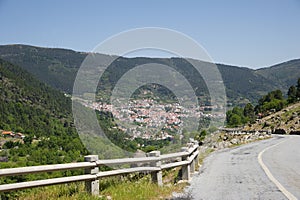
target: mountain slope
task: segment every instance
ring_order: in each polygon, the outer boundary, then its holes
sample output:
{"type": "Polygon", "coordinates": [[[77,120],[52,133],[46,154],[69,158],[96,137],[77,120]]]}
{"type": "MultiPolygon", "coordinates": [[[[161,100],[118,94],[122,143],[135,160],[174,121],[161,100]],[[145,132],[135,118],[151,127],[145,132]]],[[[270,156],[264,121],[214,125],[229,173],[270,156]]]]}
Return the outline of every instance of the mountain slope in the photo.
{"type": "MultiPolygon", "coordinates": [[[[9,149],[8,158],[15,161],[21,161],[20,165],[63,163],[68,162],[82,160],[83,156],[87,154],[87,149],[92,153],[99,154],[99,157],[108,159],[114,156],[123,156],[123,149],[134,152],[136,149],[136,144],[128,139],[128,135],[118,129],[113,129],[116,125],[111,118],[109,113],[103,112],[96,112],[99,119],[99,123],[109,140],[104,137],[96,137],[90,132],[78,134],[74,126],[73,114],[71,106],[72,104],[71,99],[67,97],[61,92],[39,81],[23,69],[6,61],[0,59],[0,90],[2,95],[0,97],[0,130],[19,132],[25,134],[24,145],[17,142],[14,144],[4,144],[5,140],[0,136],[0,148],[9,149]],[[112,148],[112,141],[116,146],[112,148]],[[15,145],[19,148],[14,149],[15,145]],[[42,151],[44,155],[40,155],[42,151]]],[[[80,104],[75,103],[76,110],[82,114],[90,113],[83,117],[91,117],[90,112],[94,112],[80,104]]],[[[77,120],[77,128],[87,125],[77,120]]],[[[5,165],[10,167],[16,163],[12,163],[5,165]]]]}
{"type": "Polygon", "coordinates": [[[260,75],[255,73],[255,71],[251,69],[224,65],[219,64],[218,67],[222,76],[225,85],[227,90],[227,98],[242,102],[244,97],[252,102],[256,101],[268,91],[274,90],[276,88],[272,82],[272,81],[260,75]]]}
{"type": "Polygon", "coordinates": [[[87,54],[77,52],[70,50],[61,49],[43,48],[36,47],[24,45],[6,45],[0,47],[0,57],[5,60],[10,62],[23,68],[27,71],[31,73],[41,81],[46,83],[51,86],[64,92],[71,93],[73,85],[77,71],[87,54]]]}
{"type": "Polygon", "coordinates": [[[25,134],[24,143],[12,142],[3,144],[2,149],[10,149],[7,151],[1,151],[13,162],[4,165],[12,166],[16,164],[22,166],[26,165],[45,164],[68,162],[74,161],[82,159],[82,155],[87,153],[80,140],[72,124],[71,107],[71,100],[65,97],[61,92],[57,91],[35,79],[33,76],[19,67],[0,59],[0,89],[1,93],[0,102],[0,129],[10,131],[20,132],[25,134]]]}
{"type": "MultiPolygon", "coordinates": [[[[0,48],[0,57],[8,61],[18,65],[25,69],[34,75],[40,80],[50,85],[55,88],[67,93],[72,93],[73,84],[79,67],[84,59],[89,54],[77,52],[71,50],[61,49],[43,48],[24,45],[2,45],[0,48]]],[[[286,93],[289,85],[295,84],[300,75],[300,61],[296,60],[277,65],[272,67],[255,70],[227,65],[217,64],[223,78],[229,102],[236,104],[244,104],[250,101],[255,102],[263,95],[272,90],[279,89],[286,93]]],[[[119,78],[126,72],[135,66],[150,63],[158,63],[167,65],[177,70],[185,76],[190,81],[192,86],[196,91],[197,95],[207,94],[207,89],[202,79],[196,76],[195,69],[192,68],[190,64],[183,59],[179,58],[128,58],[120,57],[110,67],[105,77],[106,82],[101,82],[100,89],[109,93],[119,78]]],[[[162,89],[160,93],[167,93],[167,90],[162,89]]],[[[106,55],[101,55],[104,59],[106,55]]]]}
{"type": "Polygon", "coordinates": [[[272,83],[277,85],[276,86],[280,89],[286,90],[290,85],[294,85],[296,83],[295,79],[296,81],[300,76],[300,59],[295,59],[297,60],[293,60],[276,65],[267,68],[263,68],[256,70],[256,74],[262,75],[264,77],[274,82],[272,83]]]}

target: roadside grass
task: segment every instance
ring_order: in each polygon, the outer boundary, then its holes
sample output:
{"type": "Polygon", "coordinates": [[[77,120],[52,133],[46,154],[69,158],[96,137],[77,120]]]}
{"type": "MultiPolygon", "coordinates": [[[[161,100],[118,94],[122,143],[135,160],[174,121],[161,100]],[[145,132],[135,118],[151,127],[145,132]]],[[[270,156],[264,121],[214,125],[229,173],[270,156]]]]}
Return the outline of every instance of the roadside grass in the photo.
{"type": "Polygon", "coordinates": [[[216,150],[213,149],[211,148],[208,148],[205,152],[201,153],[199,153],[198,159],[199,157],[199,162],[197,166],[196,164],[196,170],[198,170],[201,166],[203,163],[205,158],[216,150]]]}
{"type": "MultiPolygon", "coordinates": [[[[116,183],[113,177],[114,181],[110,180],[105,180],[106,182],[108,181],[109,187],[105,188],[101,190],[101,194],[112,199],[117,199],[132,200],[130,199],[139,200],[146,200],[167,199],[171,197],[173,192],[180,192],[186,187],[186,183],[174,183],[174,179],[171,183],[166,184],[166,182],[162,187],[150,181],[150,176],[147,176],[141,179],[134,181],[129,180],[125,180],[116,183]]],[[[102,180],[99,185],[105,185],[102,180]]]]}
{"type": "Polygon", "coordinates": [[[179,172],[180,168],[176,168],[176,169],[164,171],[163,174],[164,186],[159,186],[156,184],[151,182],[151,175],[136,174],[132,174],[124,176],[118,176],[100,179],[100,196],[92,196],[88,193],[85,190],[84,182],[66,184],[51,186],[34,188],[20,191],[13,196],[7,199],[32,200],[54,200],[58,199],[63,200],[104,200],[108,199],[127,200],[143,200],[170,199],[173,192],[180,192],[188,185],[185,182],[179,183],[176,182],[179,172]]]}
{"type": "Polygon", "coordinates": [[[85,191],[84,184],[83,182],[77,182],[79,183],[74,183],[58,185],[53,186],[41,187],[25,190],[18,192],[18,197],[11,199],[26,200],[58,200],[56,199],[65,200],[104,200],[105,198],[98,197],[94,196],[92,196],[88,193],[85,191]]]}

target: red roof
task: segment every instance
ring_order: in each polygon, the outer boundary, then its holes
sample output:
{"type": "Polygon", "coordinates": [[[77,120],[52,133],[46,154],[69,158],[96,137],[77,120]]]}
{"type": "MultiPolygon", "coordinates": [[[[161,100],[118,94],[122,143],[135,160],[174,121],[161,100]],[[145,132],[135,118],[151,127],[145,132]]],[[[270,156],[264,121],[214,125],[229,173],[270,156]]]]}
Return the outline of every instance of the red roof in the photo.
{"type": "Polygon", "coordinates": [[[14,133],[11,131],[2,131],[2,135],[12,135],[14,133]]]}

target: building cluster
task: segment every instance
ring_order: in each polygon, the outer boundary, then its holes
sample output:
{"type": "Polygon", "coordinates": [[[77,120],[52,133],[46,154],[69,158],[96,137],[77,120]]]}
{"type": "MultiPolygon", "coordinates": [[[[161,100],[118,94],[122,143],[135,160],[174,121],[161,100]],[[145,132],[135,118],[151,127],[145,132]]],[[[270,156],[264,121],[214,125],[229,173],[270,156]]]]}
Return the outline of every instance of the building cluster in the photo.
{"type": "Polygon", "coordinates": [[[210,114],[205,114],[204,110],[207,109],[207,106],[199,107],[192,107],[186,108],[177,103],[159,103],[152,99],[139,99],[137,100],[131,100],[125,104],[120,103],[119,106],[117,106],[100,102],[88,102],[82,103],[86,106],[91,108],[95,110],[111,112],[114,118],[118,125],[117,129],[118,128],[132,136],[134,138],[138,137],[148,139],[163,139],[172,138],[179,131],[181,131],[181,127],[183,126],[184,118],[191,118],[198,119],[201,117],[214,117],[210,114]]]}
{"type": "Polygon", "coordinates": [[[25,135],[21,134],[23,133],[18,132],[16,133],[12,131],[7,131],[3,130],[2,132],[1,130],[1,135],[4,137],[9,137],[23,139],[25,138],[25,135]]]}

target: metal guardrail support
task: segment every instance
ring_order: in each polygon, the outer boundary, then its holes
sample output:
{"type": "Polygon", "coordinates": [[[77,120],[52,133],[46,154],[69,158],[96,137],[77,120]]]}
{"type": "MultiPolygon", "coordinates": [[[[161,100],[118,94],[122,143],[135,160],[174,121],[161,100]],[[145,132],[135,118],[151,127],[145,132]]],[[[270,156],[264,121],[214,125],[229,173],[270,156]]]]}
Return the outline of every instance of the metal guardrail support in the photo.
{"type": "MultiPolygon", "coordinates": [[[[160,169],[159,171],[151,172],[151,177],[153,182],[159,184],[157,185],[161,186],[163,185],[162,178],[162,172],[160,169]]],[[[160,157],[160,151],[153,151],[149,153],[149,157],[160,157]]],[[[161,168],[161,162],[159,159],[158,161],[152,162],[151,163],[151,167],[156,167],[161,168]]]]}
{"type": "MultiPolygon", "coordinates": [[[[88,193],[92,194],[93,195],[99,195],[99,179],[95,179],[91,180],[85,181],[85,187],[88,193]]],[[[94,167],[85,169],[85,174],[89,174],[94,175],[98,173],[99,171],[99,170],[98,166],[94,167]]],[[[84,159],[85,162],[96,162],[98,159],[98,155],[87,155],[89,156],[85,156],[84,159]]]]}

